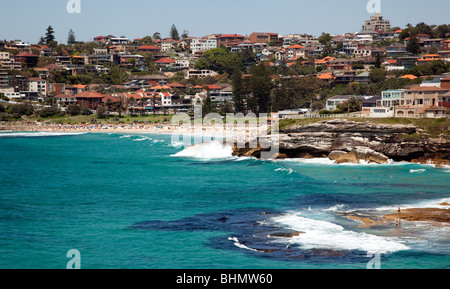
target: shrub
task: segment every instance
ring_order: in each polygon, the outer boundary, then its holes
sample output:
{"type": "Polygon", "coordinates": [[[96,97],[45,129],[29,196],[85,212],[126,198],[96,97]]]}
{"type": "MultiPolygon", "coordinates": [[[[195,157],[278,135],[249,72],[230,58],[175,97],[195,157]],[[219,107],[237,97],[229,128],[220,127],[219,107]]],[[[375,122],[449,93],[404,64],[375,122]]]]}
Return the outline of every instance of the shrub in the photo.
{"type": "Polygon", "coordinates": [[[105,106],[98,106],[96,112],[98,118],[105,118],[107,114],[107,110],[105,106]]]}
{"type": "Polygon", "coordinates": [[[8,107],[7,112],[8,113],[12,115],[16,118],[19,118],[24,115],[29,116],[30,116],[34,113],[34,109],[32,105],[27,103],[22,103],[24,104],[15,104],[8,107]]]}
{"type": "Polygon", "coordinates": [[[92,111],[88,108],[84,106],[82,106],[81,109],[81,114],[84,115],[92,115],[92,111]]]}
{"type": "Polygon", "coordinates": [[[80,105],[76,104],[72,104],[67,107],[66,111],[69,115],[74,116],[81,114],[82,108],[80,105]]]}
{"type": "Polygon", "coordinates": [[[60,113],[61,112],[59,108],[55,106],[51,106],[53,107],[48,107],[44,108],[38,112],[41,117],[51,117],[56,115],[60,113]]]}

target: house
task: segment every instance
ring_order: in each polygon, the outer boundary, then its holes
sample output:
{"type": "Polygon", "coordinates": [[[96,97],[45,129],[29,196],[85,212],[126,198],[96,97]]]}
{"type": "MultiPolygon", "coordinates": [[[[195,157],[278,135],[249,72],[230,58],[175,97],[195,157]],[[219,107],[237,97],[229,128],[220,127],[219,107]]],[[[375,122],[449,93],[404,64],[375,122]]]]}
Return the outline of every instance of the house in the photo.
{"type": "Polygon", "coordinates": [[[406,55],[408,55],[408,53],[405,45],[401,43],[392,43],[386,47],[386,56],[389,57],[396,57],[406,55]]]}
{"type": "Polygon", "coordinates": [[[159,42],[161,46],[161,51],[168,51],[174,49],[175,46],[174,45],[175,41],[172,39],[164,39],[166,40],[162,40],[159,42]]]}
{"type": "Polygon", "coordinates": [[[217,39],[193,39],[190,45],[190,48],[192,52],[192,54],[194,54],[199,51],[206,51],[212,49],[217,48],[217,39]]]}
{"type": "Polygon", "coordinates": [[[38,93],[40,97],[46,97],[47,95],[47,81],[41,78],[29,78],[29,91],[38,93]]]}
{"type": "Polygon", "coordinates": [[[39,56],[27,52],[23,52],[18,54],[14,57],[15,62],[19,62],[24,64],[26,66],[24,67],[31,68],[36,67],[38,62],[39,56]]]}
{"type": "Polygon", "coordinates": [[[59,94],[54,97],[58,105],[63,106],[67,106],[72,104],[76,104],[77,103],[77,99],[72,95],[63,94],[59,94]]]}
{"type": "Polygon", "coordinates": [[[296,55],[301,53],[299,52],[304,48],[302,45],[298,44],[295,44],[285,48],[285,52],[286,54],[285,58],[288,60],[292,60],[292,59],[297,57],[301,55],[296,55]]]}
{"type": "Polygon", "coordinates": [[[219,46],[223,46],[227,48],[232,48],[230,47],[236,46],[240,43],[245,41],[245,37],[241,35],[237,34],[221,34],[217,39],[217,45],[219,46]]]}
{"type": "Polygon", "coordinates": [[[450,51],[450,39],[444,41],[443,49],[446,51],[450,51]]]}
{"type": "Polygon", "coordinates": [[[48,83],[47,87],[47,91],[48,95],[54,95],[65,94],[66,89],[65,91],[66,84],[64,83],[48,83]]]}
{"type": "Polygon", "coordinates": [[[169,78],[166,76],[157,74],[153,74],[151,75],[133,75],[132,78],[134,80],[142,80],[146,81],[149,85],[156,86],[158,85],[161,86],[167,85],[168,83],[169,78]]]}
{"type": "Polygon", "coordinates": [[[327,66],[329,70],[352,70],[352,66],[354,61],[350,59],[333,59],[328,62],[327,66]]]}
{"type": "Polygon", "coordinates": [[[49,69],[45,68],[36,68],[34,69],[38,74],[40,79],[41,78],[46,79],[50,74],[50,73],[49,69]]]}
{"type": "Polygon", "coordinates": [[[367,86],[370,82],[370,74],[367,70],[356,75],[354,79],[354,82],[362,84],[367,84],[367,86]]]}
{"type": "Polygon", "coordinates": [[[399,89],[395,90],[390,90],[382,91],[380,103],[377,105],[380,107],[385,107],[390,108],[400,104],[404,98],[405,90],[403,89],[399,89]]]}
{"type": "Polygon", "coordinates": [[[358,99],[360,98],[354,95],[335,95],[337,96],[333,96],[327,99],[326,104],[326,110],[332,111],[336,109],[338,105],[347,101],[352,98],[356,98],[358,99]]]}
{"type": "Polygon", "coordinates": [[[436,87],[421,87],[420,85],[416,85],[406,90],[405,89],[404,99],[400,103],[400,105],[395,106],[395,117],[418,117],[423,114],[426,114],[426,110],[439,106],[439,100],[442,99],[441,104],[445,104],[447,100],[446,96],[444,102],[444,95],[450,91],[447,89],[436,87]]]}
{"type": "Polygon", "coordinates": [[[211,70],[203,69],[204,70],[189,69],[187,72],[186,79],[189,79],[193,77],[200,77],[213,76],[217,75],[217,73],[211,70]]]}
{"type": "Polygon", "coordinates": [[[434,61],[441,60],[440,56],[436,54],[428,54],[424,55],[418,59],[417,58],[417,63],[424,63],[434,61]]]}
{"type": "Polygon", "coordinates": [[[56,64],[59,65],[63,66],[67,66],[71,64],[71,58],[68,56],[57,56],[56,59],[56,64]]]}
{"type": "Polygon", "coordinates": [[[269,33],[255,32],[249,35],[249,41],[255,43],[273,43],[277,45],[277,46],[282,44],[280,43],[279,42],[279,38],[277,33],[269,33]]]}
{"type": "Polygon", "coordinates": [[[362,28],[363,31],[383,31],[383,32],[391,29],[391,25],[389,20],[384,20],[380,13],[376,13],[376,15],[370,17],[370,20],[366,20],[362,28]]]}
{"type": "Polygon", "coordinates": [[[128,38],[122,37],[114,37],[109,39],[109,44],[114,46],[115,45],[125,45],[131,43],[131,42],[128,38]]]}
{"type": "Polygon", "coordinates": [[[161,49],[159,47],[152,45],[144,45],[140,46],[137,50],[137,51],[142,53],[143,52],[152,52],[152,53],[156,52],[160,52],[161,49]]]}
{"type": "Polygon", "coordinates": [[[94,110],[100,105],[103,103],[102,101],[105,96],[102,94],[94,92],[81,92],[83,93],[79,93],[74,96],[76,98],[77,104],[87,107],[94,110]]]}
{"type": "Polygon", "coordinates": [[[348,85],[355,81],[356,72],[345,72],[343,73],[336,74],[334,82],[335,85],[343,84],[344,85],[348,85]]]}
{"type": "Polygon", "coordinates": [[[378,116],[383,113],[384,114],[388,111],[387,109],[375,110],[373,110],[377,108],[377,104],[380,100],[382,96],[363,96],[365,97],[360,97],[359,99],[361,103],[361,115],[364,116],[371,116],[378,115],[378,116]]]}
{"type": "Polygon", "coordinates": [[[167,57],[163,58],[162,58],[158,60],[154,61],[155,65],[159,66],[160,67],[167,67],[169,65],[176,63],[176,62],[173,58],[167,57]]]}

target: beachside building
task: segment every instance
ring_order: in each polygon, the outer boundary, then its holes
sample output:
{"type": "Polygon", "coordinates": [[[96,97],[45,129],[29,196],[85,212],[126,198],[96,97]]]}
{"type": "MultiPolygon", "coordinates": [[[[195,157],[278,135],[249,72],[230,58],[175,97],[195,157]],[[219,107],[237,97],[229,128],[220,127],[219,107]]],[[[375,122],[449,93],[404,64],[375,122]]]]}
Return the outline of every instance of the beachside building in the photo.
{"type": "Polygon", "coordinates": [[[40,97],[46,97],[47,95],[47,81],[41,78],[29,78],[29,91],[38,93],[40,97]]]}
{"type": "Polygon", "coordinates": [[[390,108],[401,103],[401,102],[404,98],[405,90],[403,89],[398,89],[396,90],[390,90],[382,91],[381,98],[379,105],[381,107],[385,107],[390,108]]]}
{"type": "Polygon", "coordinates": [[[400,105],[395,106],[395,117],[417,117],[426,115],[429,116],[428,112],[426,111],[432,109],[432,113],[429,115],[437,115],[445,112],[450,107],[450,101],[447,105],[447,100],[450,100],[447,98],[447,94],[450,90],[444,88],[436,87],[422,87],[419,85],[417,85],[405,90],[404,99],[400,101],[400,105]]]}
{"type": "Polygon", "coordinates": [[[105,95],[99,93],[93,92],[81,92],[83,93],[79,93],[74,96],[76,99],[77,104],[87,107],[94,110],[100,105],[103,103],[102,100],[105,96],[105,95]]]}

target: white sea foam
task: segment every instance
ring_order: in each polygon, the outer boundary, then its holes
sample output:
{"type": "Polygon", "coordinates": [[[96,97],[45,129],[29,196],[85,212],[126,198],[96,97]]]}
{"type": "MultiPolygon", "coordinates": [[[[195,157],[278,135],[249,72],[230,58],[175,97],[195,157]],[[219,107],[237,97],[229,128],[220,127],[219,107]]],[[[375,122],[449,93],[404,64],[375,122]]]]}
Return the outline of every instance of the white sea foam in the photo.
{"type": "Polygon", "coordinates": [[[349,210],[349,206],[344,204],[338,204],[336,205],[329,207],[331,208],[325,209],[324,210],[324,211],[335,212],[348,212],[349,210]]]}
{"type": "Polygon", "coordinates": [[[426,171],[426,169],[410,169],[410,173],[421,173],[426,171]]]}
{"type": "Polygon", "coordinates": [[[342,250],[356,250],[368,252],[390,253],[403,250],[409,250],[408,246],[392,238],[377,236],[372,234],[362,233],[346,230],[342,226],[324,221],[311,219],[300,216],[294,213],[271,219],[277,224],[288,227],[294,230],[303,232],[305,233],[289,239],[290,245],[296,245],[303,249],[319,249],[342,250]]]}
{"type": "Polygon", "coordinates": [[[255,249],[253,249],[245,245],[240,243],[238,239],[239,238],[233,237],[229,237],[228,240],[233,241],[235,246],[239,248],[253,251],[259,251],[255,249]]]}
{"type": "Polygon", "coordinates": [[[273,171],[284,171],[288,172],[288,174],[289,176],[292,172],[293,174],[293,169],[289,168],[278,168],[273,171]]]}
{"type": "Polygon", "coordinates": [[[397,211],[398,207],[403,208],[435,208],[450,209],[450,205],[440,205],[440,204],[444,203],[448,203],[450,204],[450,198],[443,198],[441,199],[437,199],[425,200],[414,203],[405,204],[401,204],[394,206],[385,206],[376,208],[377,211],[397,211]]]}
{"type": "Polygon", "coordinates": [[[72,132],[68,133],[62,132],[18,132],[16,133],[0,133],[0,137],[47,137],[66,136],[70,136],[86,134],[85,132],[81,132],[76,133],[72,132]]]}
{"type": "Polygon", "coordinates": [[[197,144],[192,145],[177,153],[171,156],[180,157],[188,157],[202,159],[215,159],[232,158],[232,148],[230,145],[224,144],[220,141],[212,141],[210,142],[205,142],[197,144]]]}
{"type": "Polygon", "coordinates": [[[139,141],[152,140],[152,138],[147,137],[143,136],[142,137],[138,139],[134,139],[133,141],[139,141]]]}

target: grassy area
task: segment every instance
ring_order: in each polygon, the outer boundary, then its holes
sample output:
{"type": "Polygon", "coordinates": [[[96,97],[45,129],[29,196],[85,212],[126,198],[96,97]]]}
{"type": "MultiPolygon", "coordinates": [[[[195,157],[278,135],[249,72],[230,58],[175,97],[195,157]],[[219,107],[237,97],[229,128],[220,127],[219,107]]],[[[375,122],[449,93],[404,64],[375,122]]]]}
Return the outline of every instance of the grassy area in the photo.
{"type": "MultiPolygon", "coordinates": [[[[450,118],[398,118],[394,117],[386,118],[366,118],[359,117],[355,118],[338,118],[341,119],[346,119],[350,121],[360,122],[364,122],[368,121],[373,123],[382,124],[392,124],[413,125],[419,129],[418,133],[408,136],[416,138],[424,135],[428,135],[434,137],[443,134],[450,137],[450,118]]],[[[309,118],[307,119],[285,119],[280,122],[280,130],[295,125],[304,125],[318,122],[331,119],[329,118],[309,118]]]]}
{"type": "Polygon", "coordinates": [[[71,115],[49,117],[47,118],[35,117],[31,117],[30,120],[35,121],[46,123],[78,124],[92,123],[105,124],[118,124],[125,123],[123,124],[136,123],[170,123],[172,115],[155,115],[149,114],[142,116],[128,116],[128,115],[120,117],[116,116],[111,116],[104,118],[99,118],[95,115],[87,115],[69,116],[71,115]]]}

